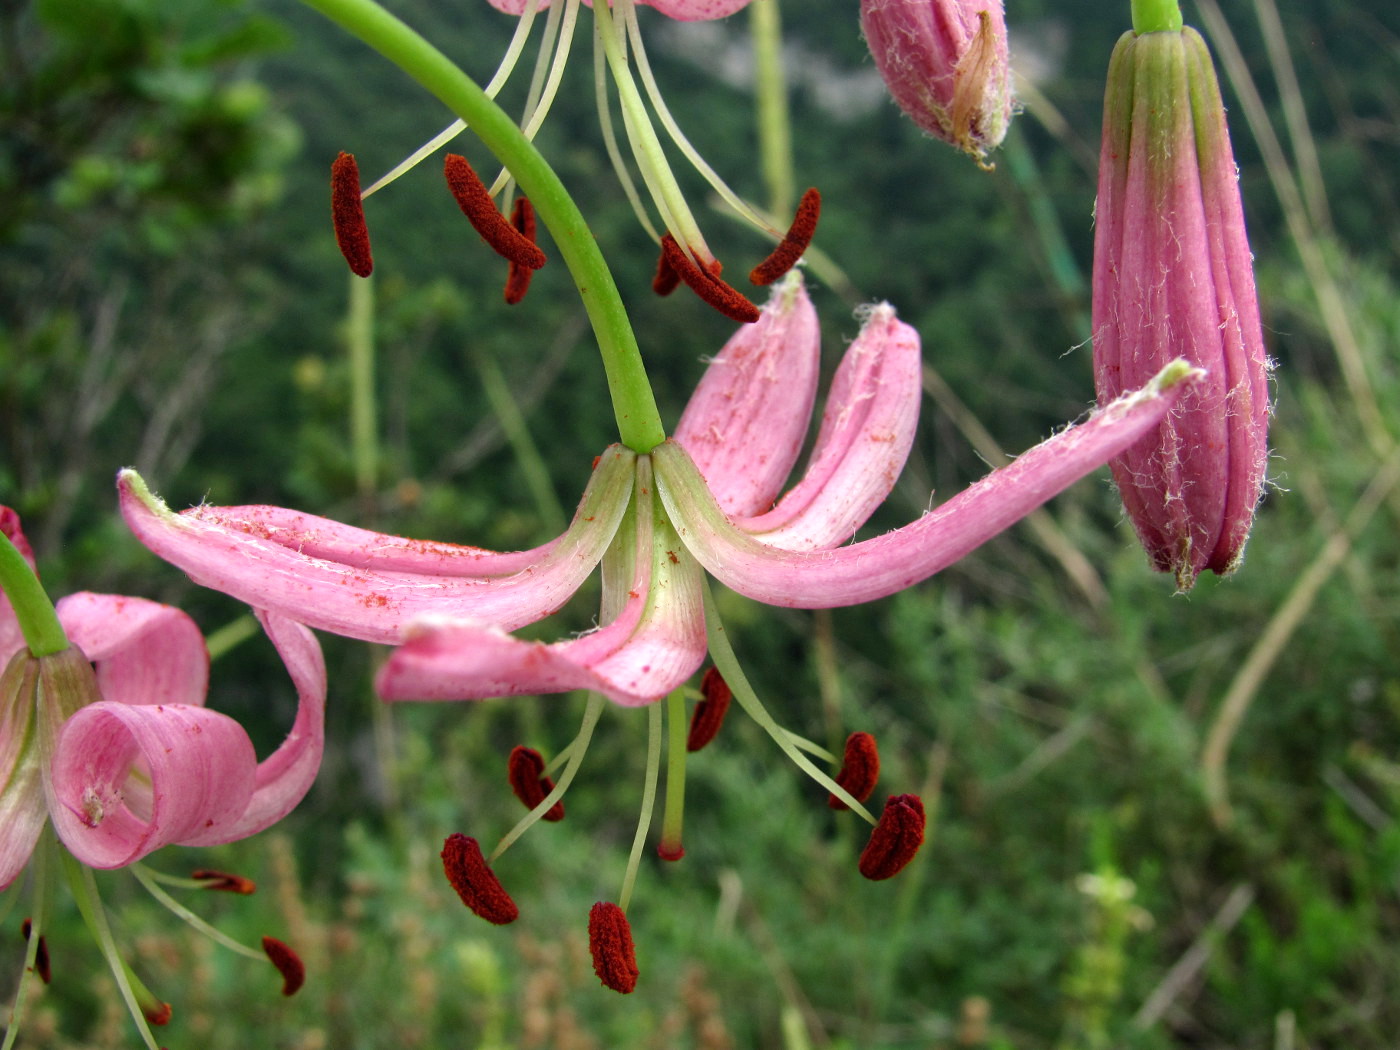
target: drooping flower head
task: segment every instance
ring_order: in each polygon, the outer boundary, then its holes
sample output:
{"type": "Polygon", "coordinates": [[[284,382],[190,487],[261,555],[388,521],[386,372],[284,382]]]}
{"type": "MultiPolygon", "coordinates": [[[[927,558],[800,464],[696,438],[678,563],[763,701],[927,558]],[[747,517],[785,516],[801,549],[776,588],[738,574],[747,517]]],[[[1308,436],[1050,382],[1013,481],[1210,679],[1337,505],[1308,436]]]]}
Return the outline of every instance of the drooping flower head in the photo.
{"type": "Polygon", "coordinates": [[[861,0],[861,23],[868,47],[894,101],[923,130],[971,155],[985,166],[987,154],[1003,142],[1014,108],[1003,0],[861,0]]]}
{"type": "MultiPolygon", "coordinates": [[[[643,455],[616,444],[599,456],[574,521],[560,538],[528,552],[504,553],[379,534],[278,507],[199,507],[178,515],[154,497],[132,471],[118,478],[123,512],[137,538],[199,582],[336,633],[398,645],[375,683],[385,700],[454,700],[583,689],[626,706],[647,707],[657,734],[663,708],[674,726],[667,770],[684,767],[687,737],[683,719],[686,686],[709,650],[723,676],[721,691],[707,674],[706,702],[729,692],[838,800],[877,826],[861,870],[873,878],[888,878],[909,862],[922,838],[922,808],[912,796],[893,796],[878,824],[852,791],[869,796],[879,771],[872,739],[846,758],[846,785],[817,770],[765,712],[736,662],[705,591],[703,568],[740,593],[773,604],[806,609],[847,605],[894,594],[952,563],[1139,438],[1157,423],[1195,373],[1180,363],[1077,426],[1064,430],[938,508],[893,532],[848,544],[895,484],[913,439],[920,397],[919,336],[886,303],[871,307],[834,377],[815,445],[800,481],[783,492],[804,444],[818,380],[819,326],[799,274],[779,285],[758,323],[742,327],[710,365],[673,438],[643,455]],[[557,611],[600,561],[604,586],[597,630],[552,643],[522,640],[509,632],[557,611]]],[[[559,777],[544,785],[561,763],[530,755],[511,760],[510,785],[534,806],[527,822],[546,816],[568,787],[598,715],[593,703],[559,777]]],[[[490,865],[519,829],[488,858],[466,838],[444,847],[444,867],[465,902],[492,901],[491,914],[514,912],[490,865]]],[[[668,801],[659,850],[664,858],[680,858],[679,807],[668,801]]],[[[632,956],[612,949],[603,953],[609,986],[626,985],[632,956]]]]}
{"type": "Polygon", "coordinates": [[[1227,574],[1239,565],[1266,475],[1269,371],[1235,165],[1218,84],[1206,44],[1194,29],[1124,34],[1115,48],[1109,67],[1098,190],[1093,288],[1093,357],[1100,405],[1137,385],[1168,361],[1182,357],[1207,372],[1147,438],[1111,463],[1127,512],[1156,569],[1175,573],[1180,590],[1188,590],[1204,569],[1227,574]]]}
{"type": "MultiPolygon", "coordinates": [[[[315,779],[321,760],[326,679],[319,646],[307,628],[275,612],[259,612],[259,619],[290,672],[300,703],[289,737],[261,764],[246,733],[234,719],[205,707],[210,659],[197,625],[181,610],[138,598],[80,592],[61,599],[54,610],[69,644],[40,656],[31,651],[4,588],[0,587],[0,832],[0,890],[17,881],[39,850],[41,864],[51,863],[52,837],[43,835],[48,824],[65,850],[85,868],[108,869],[131,866],[165,845],[206,846],[244,839],[281,819],[299,803],[315,779]]],[[[170,1011],[123,969],[109,933],[101,945],[120,984],[130,980],[134,997],[151,1023],[164,1023],[170,1011]]],[[[0,506],[0,534],[33,568],[33,559],[14,511],[0,506]]],[[[223,873],[197,872],[192,884],[251,893],[248,881],[223,873]]],[[[271,938],[279,948],[266,953],[286,976],[295,952],[271,938]]],[[[43,897],[30,921],[42,938],[43,897]]],[[[101,908],[88,877],[89,910],[101,908]]],[[[137,870],[137,878],[150,887],[150,874],[137,870]]]]}

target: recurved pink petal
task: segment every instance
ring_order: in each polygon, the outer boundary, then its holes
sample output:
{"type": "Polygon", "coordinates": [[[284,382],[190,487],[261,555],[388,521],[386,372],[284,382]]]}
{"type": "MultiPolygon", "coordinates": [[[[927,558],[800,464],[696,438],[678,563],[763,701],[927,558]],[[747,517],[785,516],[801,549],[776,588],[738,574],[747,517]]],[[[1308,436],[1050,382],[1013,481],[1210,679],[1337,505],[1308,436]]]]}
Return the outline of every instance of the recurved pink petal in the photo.
{"type": "Polygon", "coordinates": [[[872,307],[862,331],[849,348],[833,380],[817,442],[804,477],[770,512],[735,522],[768,545],[791,550],[822,549],[846,542],[890,494],[908,457],[917,425],[921,396],[921,348],[917,331],[896,319],[894,308],[886,303],[872,307]]]}
{"type": "Polygon", "coordinates": [[[1118,399],[1082,423],[1060,432],[909,525],[875,538],[832,550],[793,552],[769,547],[735,526],[721,511],[682,448],[670,441],[652,452],[662,500],[683,541],[703,566],[733,590],[767,604],[806,608],[834,607],[860,603],[893,594],[944,569],[1133,443],[1155,426],[1201,372],[1177,361],[1142,390],[1118,399]]]}
{"type": "Polygon", "coordinates": [[[41,782],[41,764],[33,730],[38,670],[38,663],[25,649],[15,651],[0,676],[0,890],[7,888],[27,865],[47,816],[41,782]]]}
{"type": "MultiPolygon", "coordinates": [[[[636,544],[630,580],[619,583],[627,592],[616,602],[621,612],[608,624],[575,640],[551,644],[519,640],[499,630],[466,623],[425,623],[414,629],[406,643],[397,649],[379,675],[376,688],[385,700],[434,700],[469,699],[590,689],[626,706],[644,705],[662,697],[689,678],[701,664],[706,650],[701,573],[658,508],[647,466],[641,462],[638,472],[638,512],[630,536],[625,526],[614,543],[636,544]]],[[[610,585],[605,574],[605,606],[617,597],[606,592],[610,585]]]]}
{"type": "MultiPolygon", "coordinates": [[[[558,540],[541,548],[538,560],[523,566],[507,557],[501,575],[443,574],[444,544],[424,544],[415,563],[412,541],[401,541],[392,555],[398,565],[420,564],[424,571],[378,569],[368,554],[350,563],[305,554],[288,531],[269,539],[256,525],[225,518],[221,509],[204,507],[177,515],[151,493],[135,471],[123,471],[117,478],[123,514],[135,535],[158,555],[182,568],[194,581],[308,625],[363,640],[392,643],[402,640],[409,621],[427,616],[467,619],[511,630],[544,617],[561,607],[592,571],[606,549],[627,506],[636,454],[614,445],[601,456],[572,524],[558,540]]],[[[329,541],[318,522],[309,541],[313,548],[329,541]]],[[[335,532],[332,545],[347,542],[348,532],[335,532]]],[[[291,519],[274,515],[285,526],[291,519]]]]}
{"type": "MultiPolygon", "coordinates": [[[[23,635],[4,590],[0,589],[0,659],[5,659],[24,645],[23,635]]],[[[31,567],[36,568],[32,550],[22,530],[19,514],[7,506],[0,506],[0,533],[9,539],[31,567]]]]}
{"type": "Polygon", "coordinates": [[[133,705],[103,700],[80,709],[59,728],[46,790],[55,830],[72,854],[89,867],[112,868],[128,865],[167,843],[216,841],[220,830],[232,827],[246,809],[254,787],[256,759],[251,742],[237,721],[206,708],[179,704],[133,705]]]}
{"type": "Polygon", "coordinates": [[[278,614],[254,610],[266,632],[276,647],[296,687],[298,698],[297,716],[289,733],[277,750],[257,766],[252,795],[243,813],[231,827],[216,831],[188,845],[206,845],[237,840],[256,833],[280,820],[299,804],[313,783],[320,767],[324,744],[324,720],[327,686],[326,668],[320,646],[312,632],[300,624],[278,614]]]}
{"type": "Polygon", "coordinates": [[[102,699],[131,704],[204,704],[208,686],[209,660],[203,637],[194,621],[179,609],[140,598],[79,592],[61,599],[56,606],[59,619],[70,641],[81,649],[95,667],[102,699]]]}
{"type": "Polygon", "coordinates": [[[820,365],[820,332],[817,316],[799,273],[794,272],[776,286],[757,323],[743,325],[711,362],[686,408],[673,437],[690,455],[725,512],[735,516],[750,516],[770,509],[792,470],[805,440],[815,401],[820,365]]]}

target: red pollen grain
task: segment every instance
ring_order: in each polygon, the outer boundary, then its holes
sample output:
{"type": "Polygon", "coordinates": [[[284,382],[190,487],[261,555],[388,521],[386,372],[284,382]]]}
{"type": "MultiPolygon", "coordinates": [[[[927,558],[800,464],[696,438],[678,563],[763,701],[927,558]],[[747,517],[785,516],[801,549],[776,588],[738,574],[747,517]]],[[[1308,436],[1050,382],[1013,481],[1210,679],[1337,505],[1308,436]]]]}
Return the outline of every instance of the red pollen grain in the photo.
{"type": "Polygon", "coordinates": [[[252,895],[257,889],[254,881],[241,875],[210,869],[199,869],[191,872],[191,878],[202,883],[201,888],[210,890],[235,893],[243,895],[252,895]]]}
{"type": "Polygon", "coordinates": [[[333,163],[331,171],[332,217],[338,247],[345,258],[352,273],[362,278],[371,276],[373,265],[369,236],[362,203],[358,168],[353,154],[342,151],[333,163]]]}
{"type": "MultiPolygon", "coordinates": [[[[528,291],[534,270],[511,260],[504,290],[504,298],[507,304],[515,305],[522,301],[528,291]]],[[[534,245],[537,240],[537,226],[534,209],[527,197],[521,196],[514,201],[510,222],[513,228],[534,245]]]]}
{"type": "Polygon", "coordinates": [[[494,924],[504,925],[515,921],[519,914],[517,906],[486,863],[476,839],[455,832],[445,840],[441,856],[447,878],[465,905],[477,915],[494,924]]]}
{"type": "Polygon", "coordinates": [[[858,868],[862,875],[874,881],[887,879],[895,875],[911,861],[923,842],[926,820],[923,804],[916,794],[890,796],[880,818],[859,860],[858,868]]]}
{"type": "Polygon", "coordinates": [[[705,673],[701,682],[702,698],[693,711],[687,737],[687,752],[696,752],[708,745],[715,737],[720,729],[732,700],[732,692],[718,670],[712,666],[705,673]]]}
{"type": "Polygon", "coordinates": [[[444,171],[448,185],[461,210],[486,243],[500,255],[515,264],[533,270],[541,268],[547,260],[544,252],[499,212],[487,188],[463,156],[448,153],[445,158],[444,171]]]}
{"type": "Polygon", "coordinates": [[[683,250],[672,235],[668,233],[662,236],[661,243],[663,258],[680,279],[702,299],[730,319],[745,323],[753,323],[759,319],[760,309],[736,289],[719,277],[717,266],[707,269],[700,266],[683,250]]]}
{"type": "MultiPolygon", "coordinates": [[[[51,964],[45,937],[41,933],[36,948],[34,971],[44,984],[48,985],[51,981],[51,964]]],[[[26,918],[22,921],[21,930],[24,939],[27,943],[31,938],[32,924],[30,918],[26,918]]]]}
{"type": "Polygon", "coordinates": [[[303,986],[305,979],[305,966],[295,951],[282,941],[269,936],[264,936],[261,943],[264,951],[270,960],[282,975],[284,982],[282,994],[286,996],[292,996],[303,986]]]}
{"type": "Polygon", "coordinates": [[[765,260],[753,268],[749,278],[754,285],[770,285],[791,270],[808,248],[814,235],[820,215],[821,199],[819,191],[814,186],[805,192],[797,208],[793,222],[788,232],[765,260]]]}
{"type": "Polygon", "coordinates": [[[624,912],[615,903],[599,901],[591,908],[589,919],[589,941],[595,972],[606,987],[623,994],[631,993],[635,989],[639,973],[629,924],[624,912]]]}
{"type": "MultiPolygon", "coordinates": [[[[514,793],[528,809],[532,810],[539,805],[554,788],[554,781],[545,775],[545,762],[537,750],[518,745],[511,752],[508,761],[508,779],[514,793]]],[[[540,818],[547,821],[556,822],[564,818],[564,804],[559,800],[540,818]]]]}
{"type": "MultiPolygon", "coordinates": [[[[877,745],[874,737],[870,733],[854,732],[848,738],[845,745],[842,768],[835,781],[859,802],[865,802],[871,795],[878,781],[880,766],[877,745]]],[[[834,810],[848,810],[848,805],[833,792],[828,799],[828,805],[834,810]]]]}

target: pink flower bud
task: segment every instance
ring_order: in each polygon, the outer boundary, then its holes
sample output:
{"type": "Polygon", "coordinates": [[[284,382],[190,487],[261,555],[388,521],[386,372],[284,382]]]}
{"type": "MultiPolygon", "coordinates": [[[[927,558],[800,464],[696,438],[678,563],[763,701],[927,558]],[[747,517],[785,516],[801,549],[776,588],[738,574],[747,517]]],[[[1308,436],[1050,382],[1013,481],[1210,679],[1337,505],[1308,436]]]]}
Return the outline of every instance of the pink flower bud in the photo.
{"type": "Polygon", "coordinates": [[[1180,590],[1188,590],[1204,568],[1225,575],[1239,565],[1266,473],[1269,372],[1235,166],[1216,77],[1206,45],[1195,30],[1123,35],[1115,49],[1109,68],[1098,191],[1093,286],[1093,357],[1100,405],[1136,386],[1172,359],[1182,358],[1207,371],[1156,429],[1111,464],[1127,513],[1158,570],[1175,572],[1180,590]]]}
{"type": "Polygon", "coordinates": [[[959,148],[984,164],[986,154],[1002,142],[1012,117],[1013,103],[1003,0],[861,0],[861,24],[871,53],[893,99],[916,124],[936,137],[959,148]]]}

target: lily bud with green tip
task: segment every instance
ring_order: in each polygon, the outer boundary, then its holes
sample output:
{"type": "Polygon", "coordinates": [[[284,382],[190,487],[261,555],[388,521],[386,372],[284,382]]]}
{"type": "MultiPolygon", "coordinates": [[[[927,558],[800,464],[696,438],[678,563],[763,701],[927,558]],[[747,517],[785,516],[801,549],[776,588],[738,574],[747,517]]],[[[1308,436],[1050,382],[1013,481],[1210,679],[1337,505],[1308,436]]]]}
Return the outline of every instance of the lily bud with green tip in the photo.
{"type": "Polygon", "coordinates": [[[1128,514],[1156,568],[1176,574],[1179,589],[1189,590],[1202,570],[1228,574],[1239,565],[1266,475],[1269,371],[1235,165],[1216,76],[1204,40],[1191,28],[1124,34],[1115,48],[1109,67],[1098,190],[1092,299],[1093,353],[1098,401],[1105,405],[1179,357],[1207,372],[1146,437],[1110,463],[1128,514]]]}

